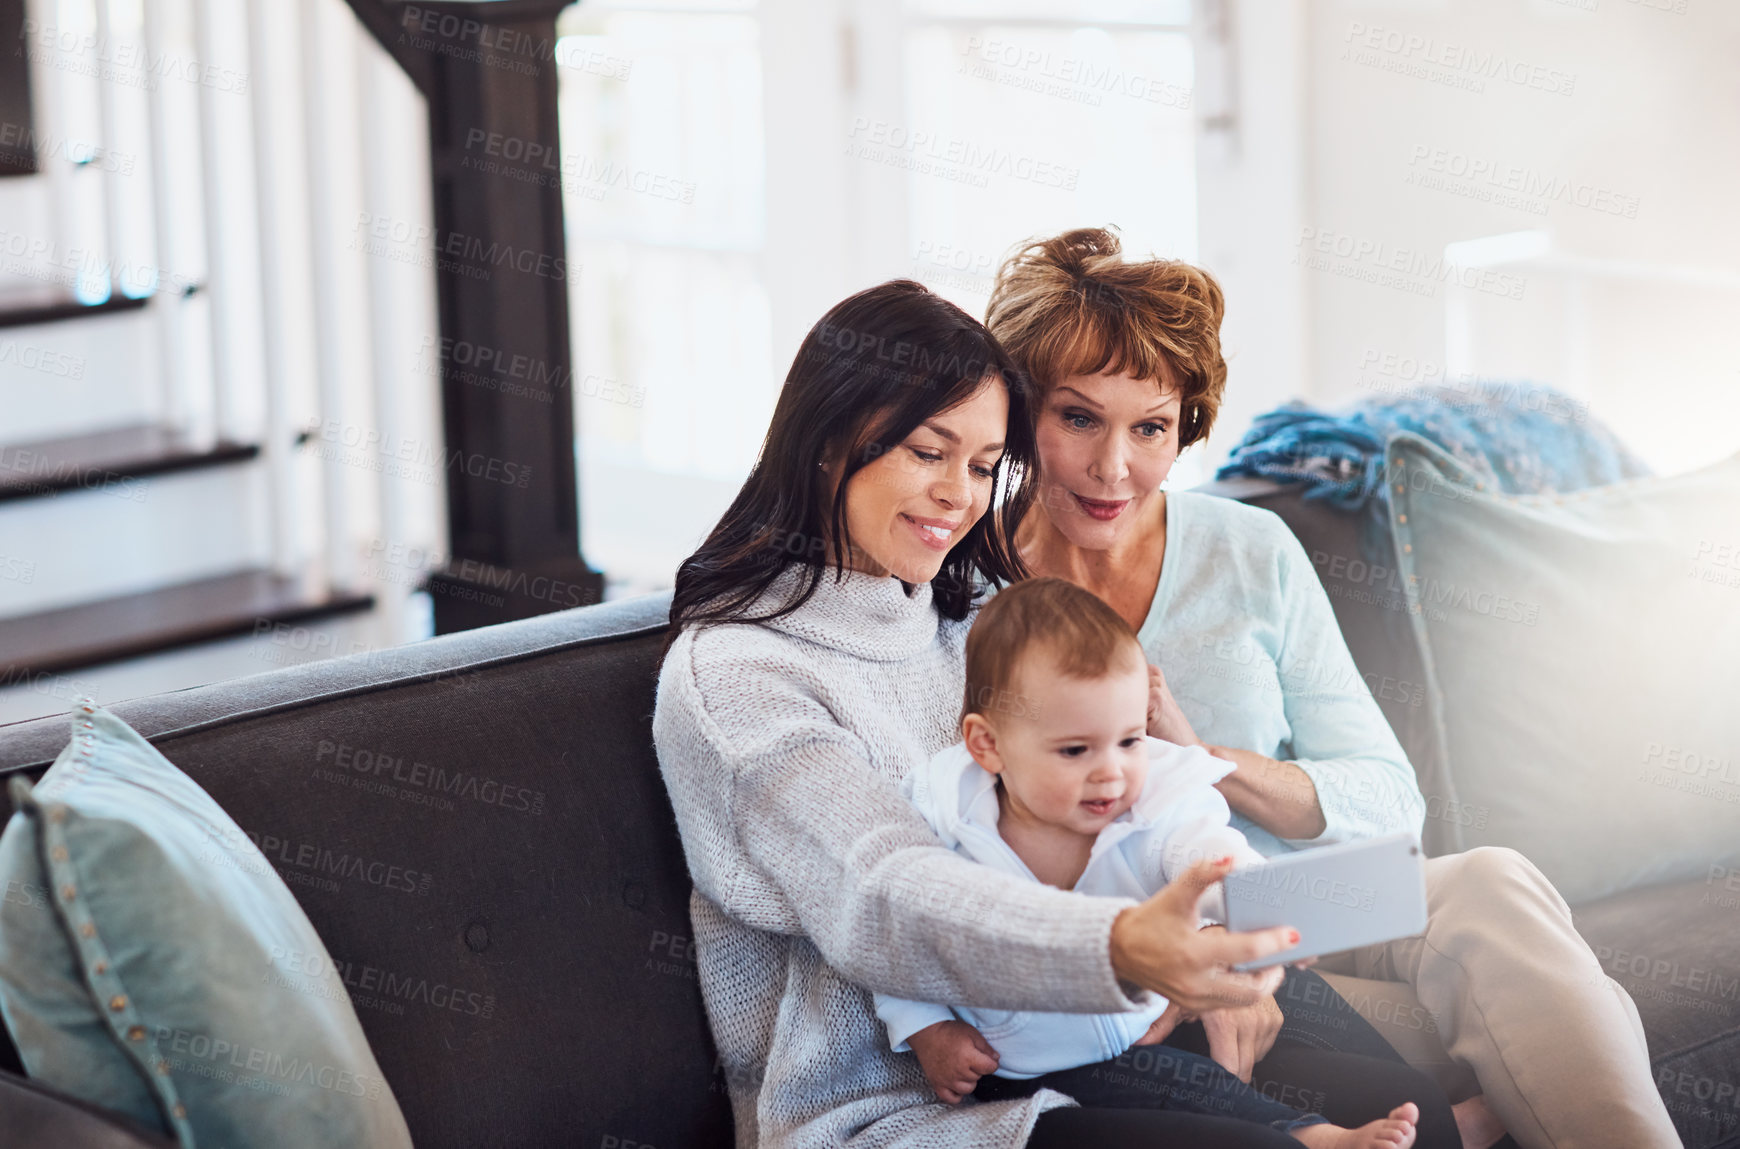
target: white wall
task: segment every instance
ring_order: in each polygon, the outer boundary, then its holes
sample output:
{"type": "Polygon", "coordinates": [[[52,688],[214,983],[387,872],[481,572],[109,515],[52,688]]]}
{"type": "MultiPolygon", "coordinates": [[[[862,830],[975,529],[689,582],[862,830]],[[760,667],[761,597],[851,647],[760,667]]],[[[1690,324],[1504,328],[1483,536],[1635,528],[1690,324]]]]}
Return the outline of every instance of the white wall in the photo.
{"type": "MultiPolygon", "coordinates": [[[[1682,470],[1739,450],[1740,292],[1625,281],[1590,282],[1581,290],[1537,269],[1517,268],[1518,282],[1485,284],[1521,291],[1520,300],[1402,273],[1399,286],[1364,282],[1350,273],[1377,273],[1386,259],[1419,270],[1453,241],[1538,227],[1549,231],[1555,252],[1613,260],[1740,272],[1740,228],[1734,208],[1740,183],[1740,97],[1733,76],[1740,45],[1740,4],[1697,0],[1309,0],[1304,54],[1307,170],[1302,226],[1334,235],[1326,266],[1302,270],[1310,338],[1305,385],[1312,398],[1331,404],[1399,380],[1370,370],[1371,352],[1444,364],[1446,295],[1464,292],[1471,317],[1470,368],[1483,375],[1526,376],[1582,393],[1593,412],[1660,470],[1682,470]],[[1526,186],[1505,204],[1503,175],[1460,178],[1431,170],[1437,152],[1445,169],[1484,165],[1526,186]],[[1489,55],[1504,59],[1520,83],[1462,67],[1489,55]],[[1589,309],[1581,322],[1567,322],[1567,291],[1583,290],[1589,309]],[[1444,187],[1409,182],[1421,173],[1449,179],[1444,187]],[[1373,252],[1356,258],[1336,257],[1350,242],[1373,252]]],[[[1293,233],[1287,257],[1307,250],[1293,233]]],[[[1284,215],[1292,201],[1277,197],[1273,212],[1284,215]]]]}
{"type": "Polygon", "coordinates": [[[1473,289],[1440,279],[1445,244],[1498,234],[1544,229],[1556,256],[1740,283],[1740,226],[1733,207],[1740,184],[1740,104],[1732,64],[1740,50],[1740,5],[1702,0],[1198,0],[1196,36],[1202,80],[1198,169],[1202,259],[1228,289],[1229,397],[1208,457],[1218,463],[1255,414],[1293,396],[1328,406],[1405,387],[1436,371],[1539,382],[1566,389],[1659,471],[1694,468],[1740,449],[1740,290],[1634,277],[1566,277],[1536,265],[1508,268],[1473,289]],[[1224,10],[1232,26],[1230,84],[1216,88],[1212,25],[1224,10]],[[1467,315],[1466,347],[1454,355],[1445,313],[1459,303],[1467,315]],[[1229,112],[1230,132],[1202,122],[1229,112]]]}
{"type": "Polygon", "coordinates": [[[1228,300],[1221,338],[1229,369],[1226,394],[1216,428],[1202,448],[1205,478],[1222,461],[1257,415],[1309,390],[1311,333],[1307,324],[1307,286],[1303,270],[1292,264],[1292,243],[1307,217],[1309,129],[1305,100],[1309,78],[1305,53],[1305,9],[1303,3],[1225,3],[1199,2],[1193,30],[1197,61],[1199,251],[1201,263],[1219,279],[1228,300]]]}

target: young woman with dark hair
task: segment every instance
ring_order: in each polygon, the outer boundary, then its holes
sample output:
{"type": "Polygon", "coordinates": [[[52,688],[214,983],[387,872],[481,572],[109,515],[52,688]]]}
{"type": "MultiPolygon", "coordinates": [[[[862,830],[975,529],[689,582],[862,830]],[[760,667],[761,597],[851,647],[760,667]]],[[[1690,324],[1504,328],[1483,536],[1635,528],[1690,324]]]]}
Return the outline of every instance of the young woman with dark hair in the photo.
{"type": "Polygon", "coordinates": [[[836,1149],[840,1146],[1167,1146],[1226,1149],[1294,1146],[1285,1134],[1249,1123],[1191,1114],[1070,1109],[1070,1098],[1049,1089],[1016,1100],[943,1105],[932,1092],[915,1057],[893,1053],[872,1009],[871,991],[992,1009],[1113,1012],[1140,1007],[1153,991],[1192,1011],[1246,1005],[1274,991],[1281,972],[1237,973],[1231,967],[1295,944],[1285,927],[1245,934],[1198,930],[1197,899],[1230,862],[1202,862],[1145,903],[1057,890],[978,866],[946,849],[898,789],[899,779],[954,739],[964,680],[963,649],[977,578],[1006,582],[1025,573],[1009,542],[1026,508],[1033,451],[1025,379],[981,324],[913,282],[893,282],[859,293],[834,308],[806,337],[784,386],[758,465],[714,532],[678,572],[672,615],[676,630],[660,675],[653,736],[695,884],[691,908],[702,988],[744,1149],[836,1149]]]}
{"type": "Polygon", "coordinates": [[[1003,583],[1025,574],[1010,542],[1031,500],[1021,479],[1034,463],[1031,422],[1025,407],[1026,388],[1014,364],[978,321],[911,281],[893,281],[845,299],[818,322],[801,345],[790,371],[753,471],[702,547],[679,567],[672,607],[673,631],[701,623],[770,621],[796,610],[814,593],[828,565],[839,571],[859,565],[848,558],[849,539],[869,547],[868,531],[898,530],[920,563],[908,574],[891,572],[909,583],[930,582],[937,613],[947,620],[963,619],[970,607],[974,574],[1003,583]],[[857,475],[869,468],[872,484],[937,465],[941,451],[920,451],[906,441],[936,414],[955,409],[993,382],[1005,397],[1010,416],[987,463],[975,464],[991,510],[949,537],[944,548],[897,525],[849,524],[847,493],[857,475]],[[797,572],[796,586],[767,611],[745,610],[789,571],[797,572]],[[1007,498],[999,498],[1004,473],[1017,479],[1007,498]],[[928,576],[921,567],[939,552],[942,566],[928,576]]]}

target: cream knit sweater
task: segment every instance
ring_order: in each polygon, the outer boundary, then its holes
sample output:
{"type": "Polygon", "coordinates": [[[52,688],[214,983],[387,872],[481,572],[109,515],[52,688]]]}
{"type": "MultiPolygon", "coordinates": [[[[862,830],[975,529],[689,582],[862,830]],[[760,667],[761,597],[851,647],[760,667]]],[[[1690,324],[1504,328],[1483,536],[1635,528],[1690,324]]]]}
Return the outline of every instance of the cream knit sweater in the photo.
{"type": "Polygon", "coordinates": [[[1150,995],[1126,993],[1109,966],[1111,920],[1131,899],[1092,897],[1028,882],[971,862],[947,849],[898,790],[903,777],[956,738],[966,623],[940,620],[926,585],[907,596],[898,580],[848,572],[838,583],[830,571],[811,601],[772,624],[728,624],[684,630],[661,667],[654,723],[655,744],[696,888],[691,905],[701,984],[744,1149],[835,1149],[841,1147],[1023,1146],[1039,1113],[1070,1101],[1050,1090],[1023,1101],[950,1107],[934,1100],[913,1054],[892,1053],[872,1009],[871,991],[990,1009],[1106,1013],[1142,1007],[1150,995]]]}

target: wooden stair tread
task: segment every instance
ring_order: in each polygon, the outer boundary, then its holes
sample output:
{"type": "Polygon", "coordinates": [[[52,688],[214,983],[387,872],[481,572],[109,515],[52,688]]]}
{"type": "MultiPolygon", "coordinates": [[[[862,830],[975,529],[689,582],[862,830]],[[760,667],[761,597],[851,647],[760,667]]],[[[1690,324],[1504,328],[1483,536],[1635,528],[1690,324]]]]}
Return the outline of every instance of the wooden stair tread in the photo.
{"type": "Polygon", "coordinates": [[[96,489],[122,480],[250,460],[259,454],[259,445],[224,441],[198,444],[165,427],[137,425],[88,434],[0,446],[0,502],[48,495],[84,488],[96,489]]]}
{"type": "Polygon", "coordinates": [[[139,310],[147,307],[148,297],[134,298],[116,293],[101,303],[83,303],[64,288],[0,292],[0,328],[26,326],[139,310]]]}
{"type": "Polygon", "coordinates": [[[371,609],[375,600],[370,593],[312,590],[304,580],[255,569],[77,605],[0,619],[0,686],[13,685],[41,673],[56,673],[255,632],[262,623],[290,623],[371,609]]]}

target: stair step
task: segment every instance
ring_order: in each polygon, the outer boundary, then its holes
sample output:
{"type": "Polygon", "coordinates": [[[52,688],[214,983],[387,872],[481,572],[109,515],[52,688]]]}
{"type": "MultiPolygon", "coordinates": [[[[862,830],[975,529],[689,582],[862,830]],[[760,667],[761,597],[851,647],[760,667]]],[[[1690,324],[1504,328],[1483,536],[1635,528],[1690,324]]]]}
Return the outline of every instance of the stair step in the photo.
{"type": "Polygon", "coordinates": [[[46,289],[41,291],[7,292],[0,296],[0,328],[35,325],[143,309],[148,305],[148,297],[136,298],[115,294],[101,303],[84,303],[63,289],[46,289]]]}
{"type": "Polygon", "coordinates": [[[63,491],[100,488],[123,480],[252,460],[259,455],[259,445],[226,441],[198,443],[162,426],[136,425],[93,433],[0,446],[0,502],[50,495],[63,491]]]}
{"type": "MultiPolygon", "coordinates": [[[[35,321],[55,309],[46,307],[15,308],[19,296],[0,291],[0,316],[23,319],[28,325],[0,327],[0,440],[7,445],[65,437],[101,430],[164,422],[160,364],[161,330],[150,309],[105,307],[82,310],[89,316],[79,323],[35,321]]],[[[205,361],[190,356],[189,372],[203,384],[205,361]]]]}
{"type": "Polygon", "coordinates": [[[0,685],[9,685],[43,673],[56,673],[257,632],[263,624],[294,623],[372,609],[375,597],[363,592],[313,591],[303,579],[280,576],[265,570],[248,570],[233,574],[191,581],[139,593],[0,620],[0,685]]]}

